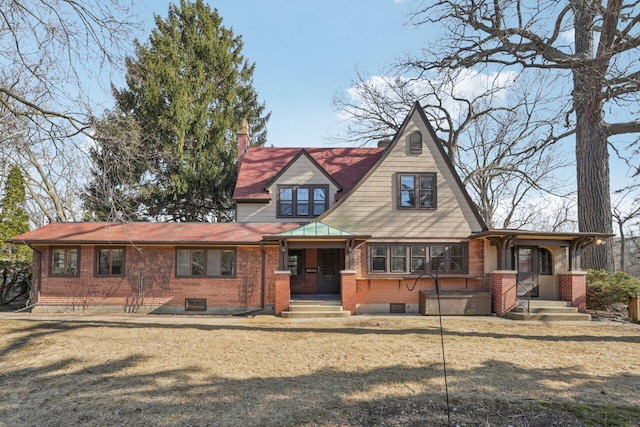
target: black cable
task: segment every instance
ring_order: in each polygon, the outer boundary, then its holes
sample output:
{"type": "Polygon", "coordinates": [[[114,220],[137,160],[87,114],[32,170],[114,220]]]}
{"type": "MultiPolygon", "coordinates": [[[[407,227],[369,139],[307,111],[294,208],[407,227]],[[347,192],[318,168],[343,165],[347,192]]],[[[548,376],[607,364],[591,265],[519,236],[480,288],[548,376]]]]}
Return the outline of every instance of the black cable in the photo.
{"type": "Polygon", "coordinates": [[[429,276],[434,279],[435,283],[438,305],[439,327],[440,331],[442,355],[445,386],[446,403],[447,413],[447,426],[451,427],[450,426],[450,408],[448,388],[448,380],[447,373],[445,352],[444,343],[444,338],[442,322],[442,317],[440,297],[439,289],[438,270],[435,270],[436,274],[435,276],[430,273],[423,273],[418,276],[415,280],[413,285],[410,289],[409,286],[405,281],[405,285],[409,291],[413,291],[415,288],[419,280],[424,276],[429,276]]]}
{"type": "Polygon", "coordinates": [[[437,276],[435,282],[437,295],[439,320],[441,343],[442,355],[445,386],[446,403],[447,411],[447,425],[450,426],[450,409],[448,387],[448,383],[445,352],[444,339],[442,321],[441,306],[440,301],[439,286],[437,276]]]}

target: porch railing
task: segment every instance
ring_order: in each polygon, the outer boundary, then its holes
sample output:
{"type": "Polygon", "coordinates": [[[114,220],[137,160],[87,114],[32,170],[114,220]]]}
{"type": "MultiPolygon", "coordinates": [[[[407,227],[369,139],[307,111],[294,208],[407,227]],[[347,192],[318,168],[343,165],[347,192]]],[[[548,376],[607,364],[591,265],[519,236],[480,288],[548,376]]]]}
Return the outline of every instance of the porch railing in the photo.
{"type": "Polygon", "coordinates": [[[530,288],[524,284],[520,280],[516,280],[516,305],[522,308],[527,314],[530,312],[531,294],[533,288],[530,288]]]}

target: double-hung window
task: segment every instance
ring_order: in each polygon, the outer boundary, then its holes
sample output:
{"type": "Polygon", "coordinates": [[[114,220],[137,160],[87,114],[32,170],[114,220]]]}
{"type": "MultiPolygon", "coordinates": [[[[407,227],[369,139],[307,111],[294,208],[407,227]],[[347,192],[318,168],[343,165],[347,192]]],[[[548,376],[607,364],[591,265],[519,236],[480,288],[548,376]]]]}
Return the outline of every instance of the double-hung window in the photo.
{"type": "Polygon", "coordinates": [[[176,255],[177,257],[177,277],[231,277],[235,275],[235,267],[236,251],[232,249],[182,249],[177,249],[176,255]]]}
{"type": "Polygon", "coordinates": [[[95,255],[96,275],[101,276],[123,276],[124,274],[125,248],[119,247],[121,248],[95,248],[95,255]]]}
{"type": "Polygon", "coordinates": [[[436,184],[436,173],[419,173],[405,174],[403,173],[398,175],[398,208],[422,208],[433,209],[437,207],[436,184]]]}
{"type": "Polygon", "coordinates": [[[51,249],[51,265],[50,272],[52,276],[79,276],[80,247],[71,247],[57,248],[55,247],[51,249]]]}
{"type": "Polygon", "coordinates": [[[325,212],[328,207],[328,186],[278,186],[278,217],[316,217],[325,212]]]}

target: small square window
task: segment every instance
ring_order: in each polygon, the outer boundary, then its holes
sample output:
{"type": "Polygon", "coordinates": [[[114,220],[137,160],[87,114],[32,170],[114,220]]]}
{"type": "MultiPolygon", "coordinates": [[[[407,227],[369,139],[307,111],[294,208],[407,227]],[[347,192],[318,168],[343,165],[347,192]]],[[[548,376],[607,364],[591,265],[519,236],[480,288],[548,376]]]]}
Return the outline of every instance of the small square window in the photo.
{"type": "Polygon", "coordinates": [[[124,270],[125,248],[96,248],[96,276],[124,276],[124,270]]]}
{"type": "Polygon", "coordinates": [[[79,276],[79,271],[80,249],[76,247],[74,248],[51,248],[51,263],[50,274],[53,276],[79,276]]]}
{"type": "Polygon", "coordinates": [[[417,173],[415,174],[400,174],[398,177],[398,208],[421,208],[432,209],[436,208],[436,173],[417,173]]]}

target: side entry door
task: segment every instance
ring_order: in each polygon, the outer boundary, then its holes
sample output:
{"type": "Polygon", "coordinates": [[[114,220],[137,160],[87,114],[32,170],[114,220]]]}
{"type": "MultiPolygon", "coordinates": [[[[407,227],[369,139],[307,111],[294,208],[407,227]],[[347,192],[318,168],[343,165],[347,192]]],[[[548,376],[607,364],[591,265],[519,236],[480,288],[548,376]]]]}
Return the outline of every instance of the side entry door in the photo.
{"type": "Polygon", "coordinates": [[[518,270],[517,279],[519,283],[517,291],[517,296],[525,296],[529,290],[530,292],[530,297],[538,297],[539,295],[537,259],[537,251],[535,247],[516,246],[513,250],[513,255],[514,267],[518,270]]]}

